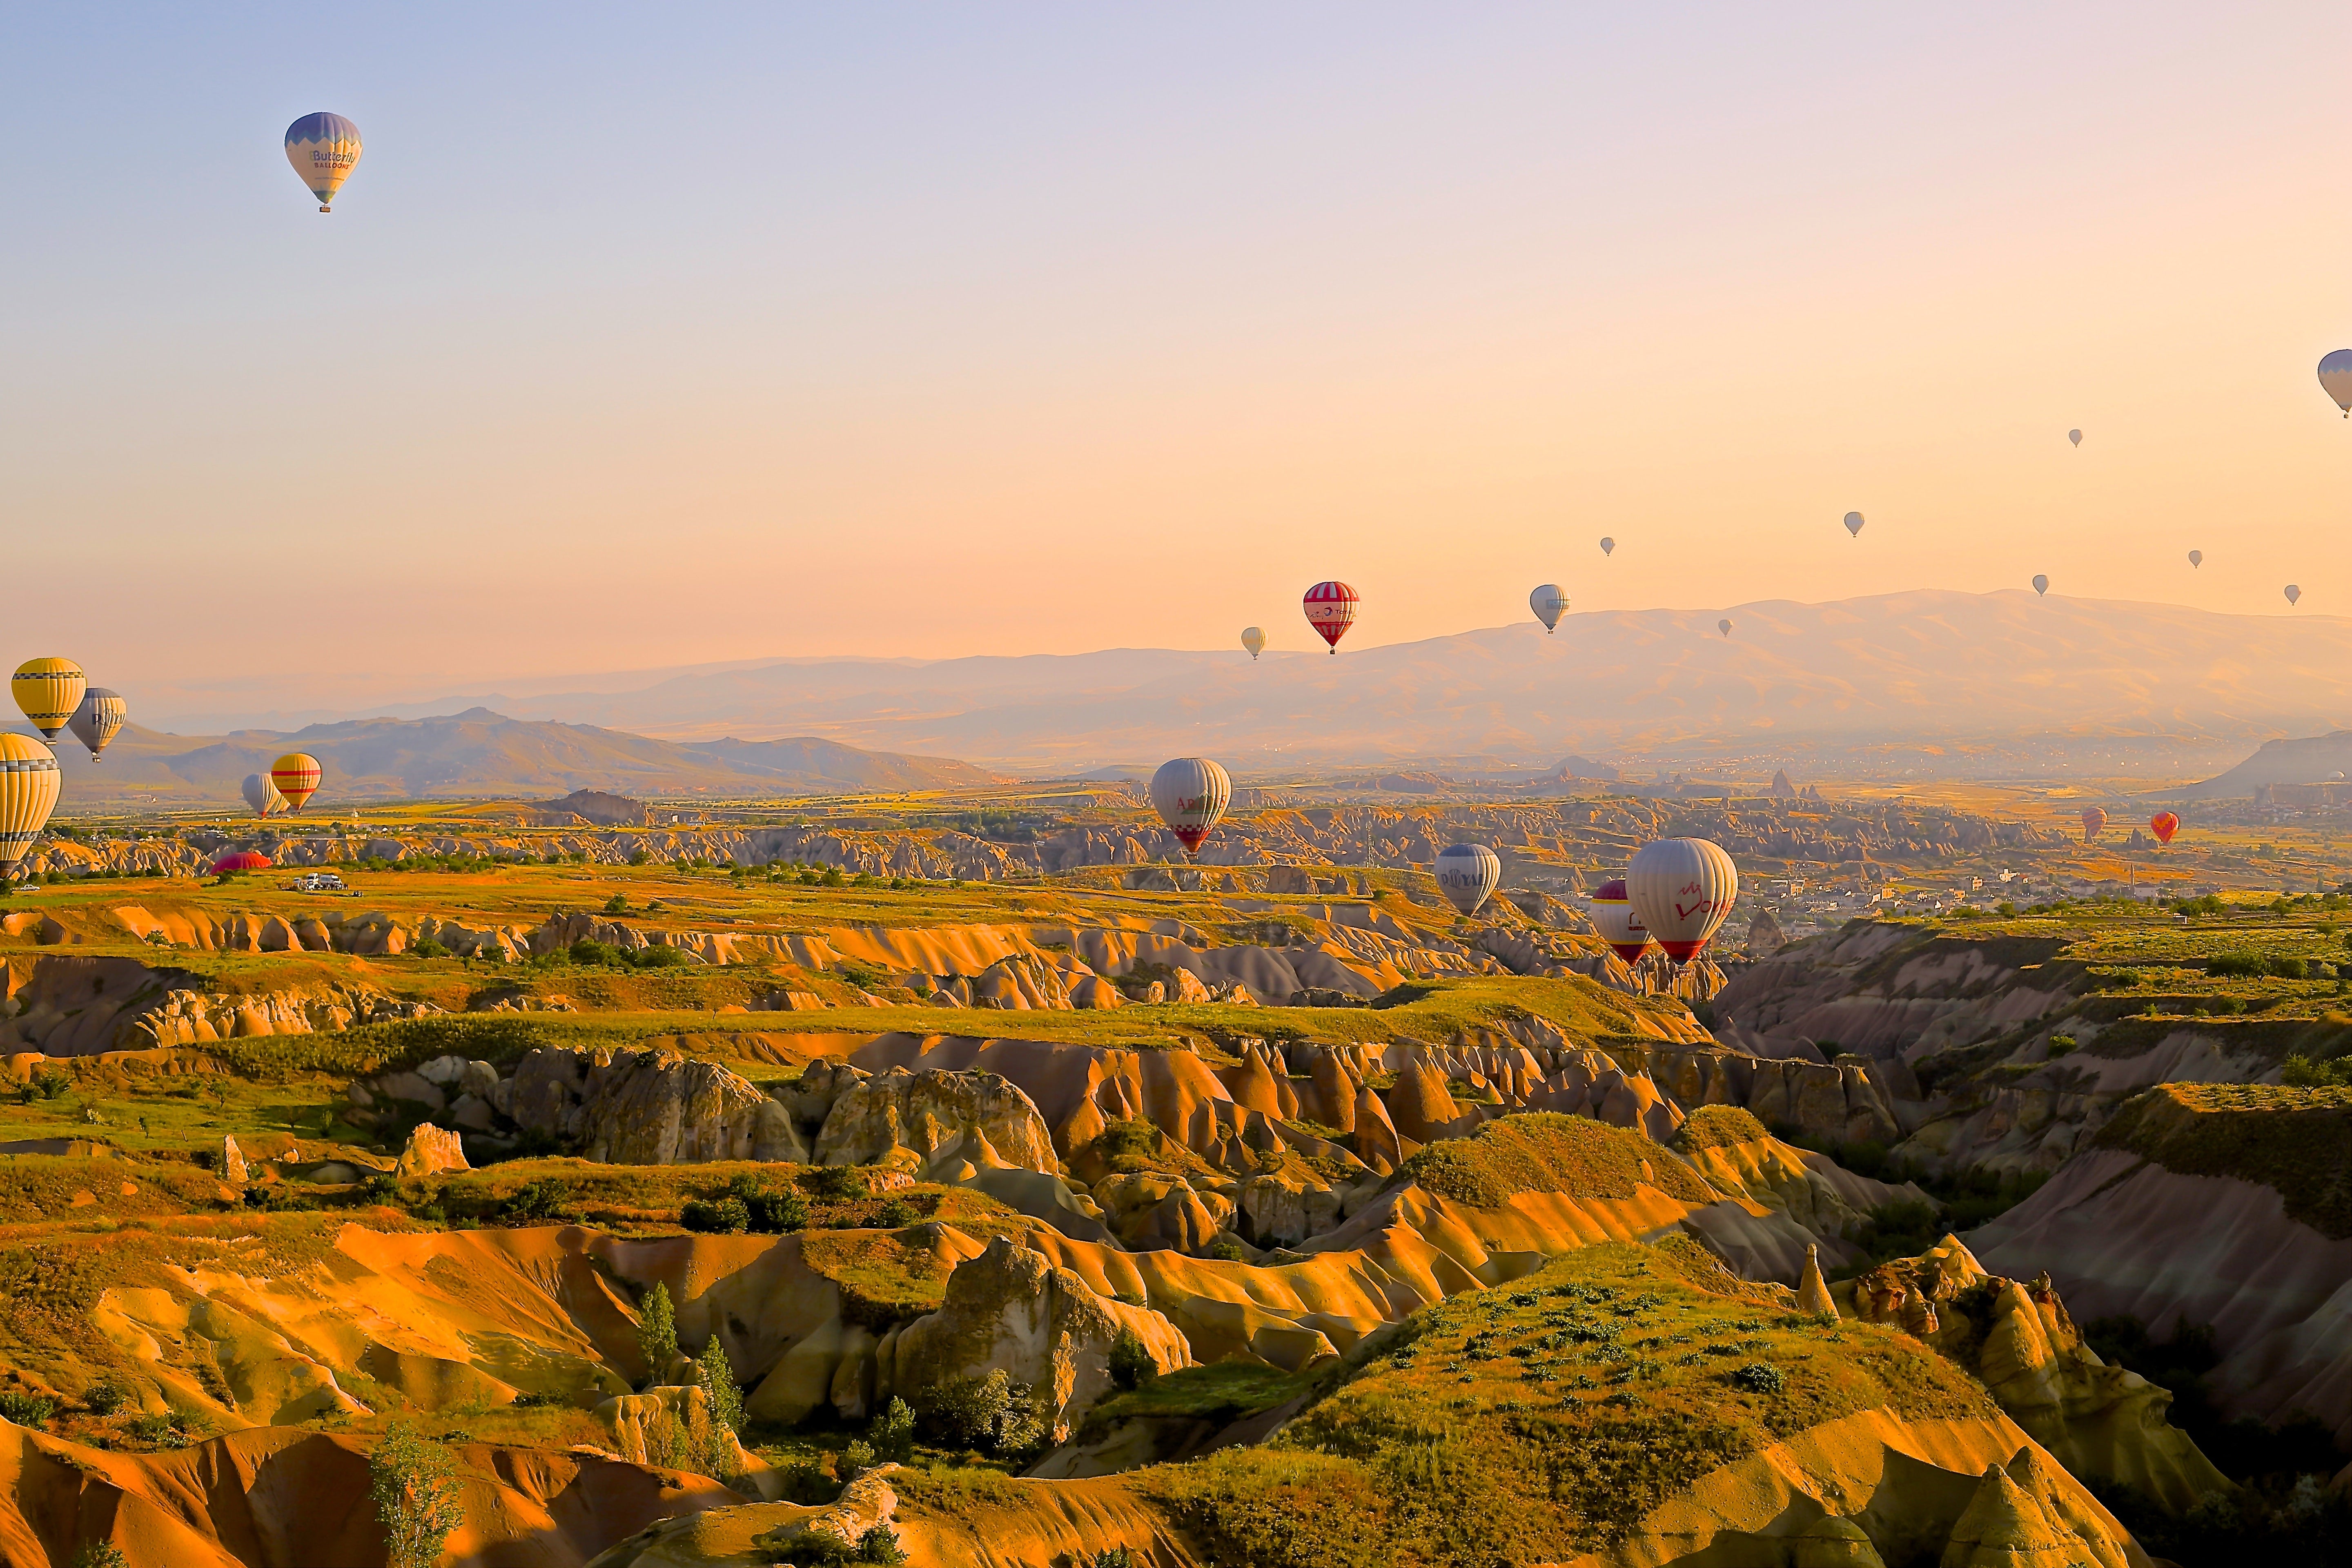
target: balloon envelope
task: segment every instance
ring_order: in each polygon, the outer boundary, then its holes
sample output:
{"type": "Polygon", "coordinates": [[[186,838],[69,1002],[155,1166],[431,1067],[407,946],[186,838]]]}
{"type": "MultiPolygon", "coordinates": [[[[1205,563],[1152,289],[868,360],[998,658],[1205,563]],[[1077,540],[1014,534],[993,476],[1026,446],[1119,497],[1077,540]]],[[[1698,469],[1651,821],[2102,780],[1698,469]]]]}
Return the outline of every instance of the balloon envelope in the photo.
{"type": "Polygon", "coordinates": [[[2103,829],[2108,819],[2104,809],[2095,806],[2083,808],[2080,814],[2085,843],[2093,841],[2103,829]]]}
{"type": "Polygon", "coordinates": [[[1303,597],[1303,609],[1312,626],[1330,646],[1330,651],[1336,655],[1336,646],[1357,616],[1360,596],[1352,587],[1337,581],[1327,581],[1311,587],[1303,597]]]}
{"type": "Polygon", "coordinates": [[[2160,846],[2168,846],[2179,828],[2180,820],[2175,813],[2160,812],[2150,818],[2149,826],[2160,846]]]}
{"type": "Polygon", "coordinates": [[[1604,536],[1599,542],[1605,556],[1612,554],[1616,543],[1612,537],[1604,536]]]}
{"type": "Polygon", "coordinates": [[[68,722],[68,727],[79,741],[87,747],[94,763],[101,760],[100,753],[121,730],[127,711],[126,704],[117,693],[105,689],[91,688],[87,689],[68,722]]]}
{"type": "Polygon", "coordinates": [[[2203,557],[2201,550],[2191,550],[2188,554],[2188,559],[2193,569],[2200,567],[2203,557]]]}
{"type": "Polygon", "coordinates": [[[58,763],[47,749],[29,737],[0,731],[0,873],[11,878],[47,821],[58,796],[61,778],[58,763]]]}
{"type": "Polygon", "coordinates": [[[294,121],[286,132],[285,149],[289,163],[320,203],[321,212],[329,210],[334,196],[362,155],[361,139],[355,124],[340,115],[321,111],[307,115],[294,121]]]}
{"type": "Polygon", "coordinates": [[[83,698],[87,679],[78,663],[61,657],[29,659],[14,672],[11,689],[21,710],[45,738],[53,741],[65,727],[83,698]]]}
{"type": "Polygon", "coordinates": [[[216,858],[207,868],[207,874],[220,875],[269,869],[274,863],[268,857],[257,851],[244,850],[226,853],[216,858]]]}
{"type": "Polygon", "coordinates": [[[1499,857],[1485,845],[1464,843],[1445,847],[1436,858],[1434,868],[1439,889],[1462,914],[1474,915],[1498,885],[1501,870],[1499,857]]]}
{"type": "Polygon", "coordinates": [[[322,768],[317,759],[310,754],[296,752],[281,756],[272,766],[270,782],[284,797],[289,809],[299,812],[320,784],[322,768]]]}
{"type": "Polygon", "coordinates": [[[1711,840],[1680,837],[1654,840],[1634,855],[1626,880],[1633,910],[1649,933],[1675,963],[1684,964],[1697,954],[1728,915],[1738,893],[1738,872],[1729,856],[1711,840]]]}
{"type": "Polygon", "coordinates": [[[2084,435],[2080,429],[2069,429],[2068,437],[2073,445],[2079,447],[2084,435]]]}
{"type": "Polygon", "coordinates": [[[1851,536],[1858,536],[1864,524],[1864,515],[1856,511],[1850,511],[1843,517],[1843,524],[1851,536]]]}
{"type": "Polygon", "coordinates": [[[1728,618],[1724,618],[1718,622],[1718,630],[1723,637],[1727,638],[1733,629],[1734,622],[1728,618]]]}
{"type": "Polygon", "coordinates": [[[2037,574],[2031,580],[2032,585],[2038,595],[2046,595],[2049,584],[2049,578],[2044,574],[2037,574]]]}
{"type": "Polygon", "coordinates": [[[2318,365],[2318,376],[2323,388],[2346,414],[2347,417],[2352,417],[2352,350],[2340,349],[2325,355],[2318,365]]]}
{"type": "Polygon", "coordinates": [[[266,817],[287,807],[287,802],[267,775],[257,773],[247,776],[241,787],[242,797],[257,816],[266,817]]]}
{"type": "Polygon", "coordinates": [[[1219,763],[1206,758],[1190,757],[1168,760],[1156,772],[1150,786],[1150,798],[1160,816],[1183,845],[1189,858],[1193,857],[1231,801],[1231,778],[1219,763]]]}
{"type": "Polygon", "coordinates": [[[1244,628],[1241,635],[1241,644],[1250,654],[1254,660],[1257,658],[1266,643],[1266,637],[1262,628],[1253,626],[1244,628]]]}
{"type": "Polygon", "coordinates": [[[1615,879],[1600,886],[1589,901],[1589,911],[1597,934],[1627,963],[1637,961],[1649,944],[1649,934],[1633,908],[1625,881],[1615,879]]]}
{"type": "Polygon", "coordinates": [[[1561,616],[1569,608],[1569,595],[1559,585],[1548,584],[1536,587],[1529,595],[1530,607],[1546,626],[1548,633],[1553,630],[1561,616]]]}
{"type": "Polygon", "coordinates": [[[2291,584],[2284,586],[2284,595],[2291,605],[2297,603],[2301,595],[2301,591],[2298,585],[2291,584]]]}

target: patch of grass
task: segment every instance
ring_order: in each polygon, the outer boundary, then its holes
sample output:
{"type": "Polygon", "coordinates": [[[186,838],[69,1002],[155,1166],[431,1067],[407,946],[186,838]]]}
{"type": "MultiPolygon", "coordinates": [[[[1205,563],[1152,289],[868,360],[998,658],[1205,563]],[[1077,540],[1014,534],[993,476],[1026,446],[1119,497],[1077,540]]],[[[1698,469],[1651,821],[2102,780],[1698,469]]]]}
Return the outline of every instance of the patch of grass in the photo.
{"type": "Polygon", "coordinates": [[[1402,1173],[1433,1193],[1480,1207],[1501,1207],[1520,1192],[1561,1192],[1588,1196],[1622,1199],[1634,1196],[1637,1185],[1647,1184],[1692,1202],[1706,1203],[1717,1196],[1691,1171],[1675,1160],[1660,1156],[1656,1144],[1639,1133],[1589,1119],[1549,1113],[1528,1113],[1504,1117],[1483,1125],[1473,1138],[1443,1140],[1424,1147],[1406,1162],[1402,1173]]]}
{"type": "Polygon", "coordinates": [[[1672,1146],[1681,1152],[1696,1152],[1705,1149],[1722,1148],[1759,1141],[1770,1135],[1760,1121],[1743,1108],[1718,1104],[1703,1105],[1692,1111],[1672,1139],[1672,1146]]]}
{"type": "Polygon", "coordinates": [[[1277,1406],[1310,1387],[1313,1378],[1255,1363],[1228,1362],[1165,1373],[1133,1389],[1099,1401],[1088,1413],[1086,1425],[1089,1431],[1104,1430],[1129,1418],[1195,1419],[1224,1424],[1277,1406]]]}

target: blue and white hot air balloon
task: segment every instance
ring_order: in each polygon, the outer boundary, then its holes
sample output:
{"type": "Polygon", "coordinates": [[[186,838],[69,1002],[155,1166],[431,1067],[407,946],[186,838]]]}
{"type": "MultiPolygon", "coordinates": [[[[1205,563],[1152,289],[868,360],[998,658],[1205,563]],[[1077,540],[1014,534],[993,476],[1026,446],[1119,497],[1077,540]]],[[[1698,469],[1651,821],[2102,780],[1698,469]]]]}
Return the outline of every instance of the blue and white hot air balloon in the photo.
{"type": "Polygon", "coordinates": [[[362,154],[360,132],[351,121],[334,113],[320,111],[298,119],[286,132],[285,145],[288,160],[304,184],[320,200],[321,213],[331,212],[332,199],[362,154]]]}

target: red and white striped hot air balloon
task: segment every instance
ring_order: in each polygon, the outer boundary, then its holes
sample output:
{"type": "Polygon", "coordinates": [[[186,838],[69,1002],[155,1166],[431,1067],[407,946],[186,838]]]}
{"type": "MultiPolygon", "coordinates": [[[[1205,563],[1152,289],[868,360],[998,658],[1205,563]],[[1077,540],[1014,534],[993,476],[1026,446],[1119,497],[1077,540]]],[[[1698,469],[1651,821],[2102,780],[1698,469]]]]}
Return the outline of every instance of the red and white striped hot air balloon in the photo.
{"type": "Polygon", "coordinates": [[[1696,957],[1729,913],[1738,893],[1738,872],[1728,854],[1710,840],[1679,837],[1654,840],[1636,854],[1629,867],[1627,884],[1633,910],[1663,950],[1679,965],[1696,957]]]}
{"type": "Polygon", "coordinates": [[[1330,646],[1330,650],[1335,656],[1337,645],[1356,618],[1360,599],[1356,590],[1340,581],[1325,581],[1315,585],[1307,592],[1303,600],[1304,612],[1311,626],[1330,646]]]}
{"type": "Polygon", "coordinates": [[[1601,885],[1589,900],[1589,911],[1597,934],[1611,946],[1615,954],[1629,964],[1638,961],[1649,944],[1649,933],[1633,909],[1625,881],[1614,879],[1601,885]]]}

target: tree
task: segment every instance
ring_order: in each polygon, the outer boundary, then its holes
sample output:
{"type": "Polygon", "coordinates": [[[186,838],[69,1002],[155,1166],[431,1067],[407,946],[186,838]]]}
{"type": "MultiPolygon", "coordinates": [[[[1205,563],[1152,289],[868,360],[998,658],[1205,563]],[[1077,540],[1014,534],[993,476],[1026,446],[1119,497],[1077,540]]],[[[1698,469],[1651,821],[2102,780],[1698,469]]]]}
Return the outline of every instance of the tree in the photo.
{"type": "Polygon", "coordinates": [[[638,1338],[641,1351],[647,1366],[648,1384],[656,1384],[678,1352],[674,1308],[665,1285],[656,1282],[643,1302],[638,1338]]]}
{"type": "Polygon", "coordinates": [[[877,1458],[886,1462],[908,1463],[913,1456],[914,1434],[914,1414],[903,1398],[894,1395],[874,1419],[869,1428],[868,1440],[877,1458]]]}
{"type": "Polygon", "coordinates": [[[718,1332],[711,1333],[698,1366],[699,1381],[706,1394],[711,1424],[711,1440],[714,1452],[732,1449],[728,1440],[740,1431],[743,1416],[741,1400],[728,1355],[718,1332]]]}
{"type": "Polygon", "coordinates": [[[120,1547],[110,1542],[85,1542],[77,1552],[72,1561],[72,1568],[129,1568],[129,1560],[120,1547]]]}
{"type": "Polygon", "coordinates": [[[464,1520],[456,1462],[445,1448],[425,1439],[411,1422],[394,1421],[370,1455],[370,1495],[384,1535],[388,1568],[437,1568],[446,1539],[464,1520]]]}

